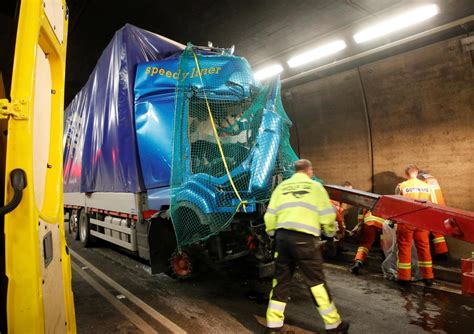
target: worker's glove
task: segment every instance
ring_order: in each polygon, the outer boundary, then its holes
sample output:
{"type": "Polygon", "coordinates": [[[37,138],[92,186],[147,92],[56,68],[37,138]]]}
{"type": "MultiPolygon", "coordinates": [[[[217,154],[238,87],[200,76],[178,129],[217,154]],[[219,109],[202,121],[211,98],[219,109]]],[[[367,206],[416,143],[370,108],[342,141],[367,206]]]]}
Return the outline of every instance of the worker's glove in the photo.
{"type": "Polygon", "coordinates": [[[394,228],[395,224],[395,222],[390,220],[385,220],[385,224],[386,224],[392,229],[394,228]]]}
{"type": "Polygon", "coordinates": [[[356,237],[360,234],[362,229],[363,223],[358,223],[348,234],[349,236],[353,236],[356,237]]]}
{"type": "Polygon", "coordinates": [[[325,240],[324,245],[324,255],[328,257],[328,258],[332,258],[336,257],[337,253],[337,247],[335,243],[334,242],[334,238],[329,238],[325,240]]]}

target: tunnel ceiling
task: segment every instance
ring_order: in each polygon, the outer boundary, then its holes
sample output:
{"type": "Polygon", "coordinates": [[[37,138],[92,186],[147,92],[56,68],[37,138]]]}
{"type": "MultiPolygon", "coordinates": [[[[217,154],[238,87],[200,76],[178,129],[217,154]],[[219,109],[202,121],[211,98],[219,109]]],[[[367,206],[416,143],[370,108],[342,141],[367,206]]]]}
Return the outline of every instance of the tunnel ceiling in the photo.
{"type": "MultiPolygon", "coordinates": [[[[207,41],[211,41],[218,46],[228,46],[235,45],[236,54],[246,57],[252,65],[259,66],[270,60],[297,52],[318,42],[352,28],[383,15],[420,2],[404,0],[281,0],[235,1],[225,0],[173,1],[139,0],[130,1],[94,0],[68,0],[68,5],[70,14],[66,93],[67,104],[86,81],[101,53],[116,31],[127,22],[183,43],[190,42],[199,45],[207,45],[207,41]]],[[[470,0],[434,0],[427,3],[438,3],[442,12],[420,30],[439,25],[474,14],[474,2],[470,0]]],[[[6,35],[14,33],[15,21],[16,1],[4,0],[0,6],[0,41],[4,45],[13,45],[13,37],[6,35]]],[[[0,67],[8,81],[11,63],[6,57],[7,53],[0,57],[0,67]]]]}

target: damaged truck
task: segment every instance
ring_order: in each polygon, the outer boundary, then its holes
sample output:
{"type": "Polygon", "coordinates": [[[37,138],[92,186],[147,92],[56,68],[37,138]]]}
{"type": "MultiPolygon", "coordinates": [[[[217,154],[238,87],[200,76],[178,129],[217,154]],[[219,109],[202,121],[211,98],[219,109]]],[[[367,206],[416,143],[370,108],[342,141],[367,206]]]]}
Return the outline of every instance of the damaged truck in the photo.
{"type": "Polygon", "coordinates": [[[292,174],[292,164],[297,158],[289,143],[289,130],[291,123],[281,105],[279,79],[262,83],[255,80],[250,66],[244,58],[233,55],[233,50],[180,44],[129,24],[118,31],[103,53],[87,82],[65,110],[64,149],[64,205],[69,218],[69,232],[86,247],[100,239],[127,249],[150,263],[152,273],[167,272],[178,278],[190,277],[197,260],[219,266],[242,258],[254,264],[261,278],[272,274],[271,242],[265,232],[263,217],[271,192],[278,183],[292,174]]]}

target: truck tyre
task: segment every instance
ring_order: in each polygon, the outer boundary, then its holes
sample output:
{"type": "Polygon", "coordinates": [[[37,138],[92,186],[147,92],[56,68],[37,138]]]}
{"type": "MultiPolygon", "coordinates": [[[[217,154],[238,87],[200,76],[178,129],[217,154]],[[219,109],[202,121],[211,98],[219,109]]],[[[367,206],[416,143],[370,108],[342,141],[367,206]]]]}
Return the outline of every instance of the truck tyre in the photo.
{"type": "Polygon", "coordinates": [[[92,245],[93,241],[93,236],[90,235],[90,227],[89,216],[86,211],[84,207],[83,209],[80,210],[79,217],[78,225],[79,233],[79,237],[81,242],[84,247],[89,247],[92,245]]]}
{"type": "Polygon", "coordinates": [[[69,216],[69,232],[74,240],[79,240],[79,228],[78,223],[79,225],[79,219],[78,210],[74,209],[76,210],[71,210],[69,216]]]}

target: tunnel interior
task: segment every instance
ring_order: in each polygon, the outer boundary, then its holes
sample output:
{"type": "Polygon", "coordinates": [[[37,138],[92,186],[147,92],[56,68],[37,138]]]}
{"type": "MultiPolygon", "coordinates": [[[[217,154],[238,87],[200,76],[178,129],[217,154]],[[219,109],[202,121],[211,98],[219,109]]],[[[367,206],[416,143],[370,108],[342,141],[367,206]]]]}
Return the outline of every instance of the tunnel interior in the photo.
{"type": "MultiPolygon", "coordinates": [[[[149,0],[134,1],[133,6],[121,6],[112,1],[71,0],[67,3],[69,10],[69,32],[66,80],[66,107],[88,78],[99,57],[116,30],[129,23],[183,43],[192,42],[197,45],[206,45],[211,40],[215,46],[228,47],[235,44],[235,54],[245,57],[256,70],[267,63],[281,61],[314,44],[336,37],[348,39],[348,47],[338,55],[295,69],[285,67],[282,77],[282,95],[285,108],[293,123],[291,140],[294,149],[301,157],[313,160],[317,176],[328,183],[339,184],[347,179],[355,188],[389,195],[403,178],[403,167],[413,162],[438,177],[449,206],[473,211],[474,131],[474,55],[472,49],[466,47],[464,41],[474,34],[474,3],[470,0],[431,1],[440,7],[440,13],[428,22],[364,45],[355,44],[348,36],[368,21],[411,7],[415,2],[406,0],[348,0],[344,1],[318,0],[237,2],[233,1],[181,1],[166,4],[149,0]],[[391,48],[374,52],[379,47],[392,44],[391,48]],[[413,39],[409,37],[428,31],[426,35],[413,39]]],[[[19,1],[9,0],[0,5],[0,66],[7,98],[10,90],[19,1]]],[[[451,256],[459,258],[469,253],[469,244],[449,239],[451,256]]]]}

